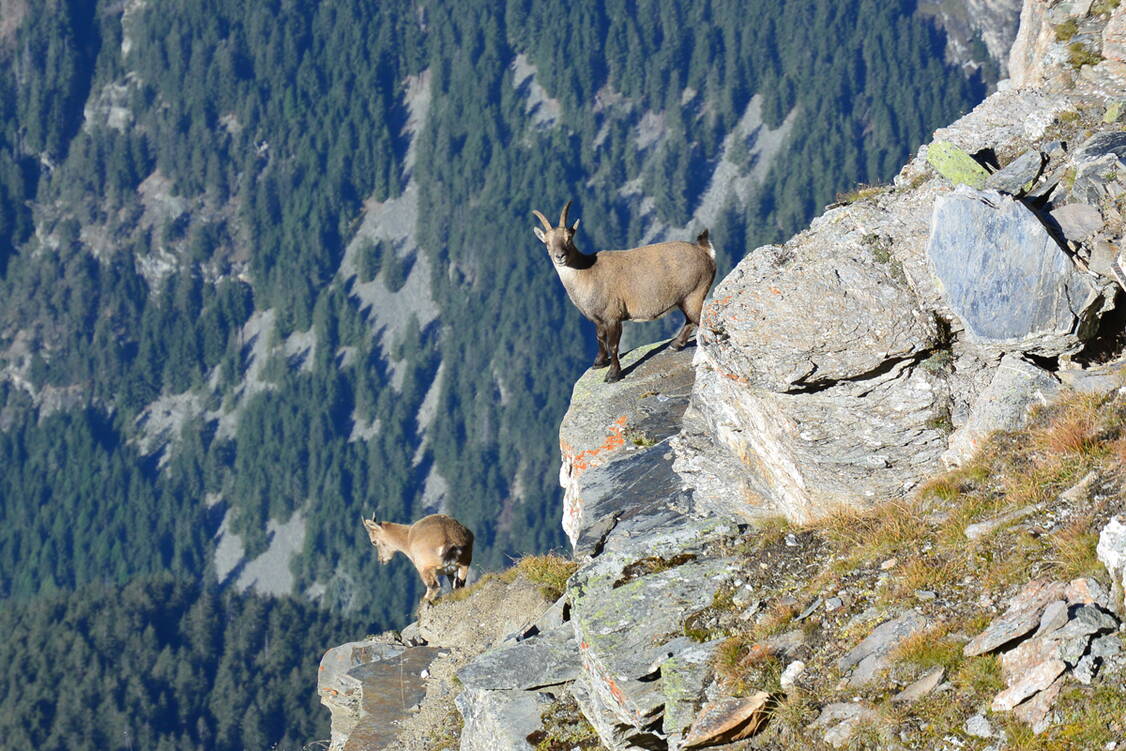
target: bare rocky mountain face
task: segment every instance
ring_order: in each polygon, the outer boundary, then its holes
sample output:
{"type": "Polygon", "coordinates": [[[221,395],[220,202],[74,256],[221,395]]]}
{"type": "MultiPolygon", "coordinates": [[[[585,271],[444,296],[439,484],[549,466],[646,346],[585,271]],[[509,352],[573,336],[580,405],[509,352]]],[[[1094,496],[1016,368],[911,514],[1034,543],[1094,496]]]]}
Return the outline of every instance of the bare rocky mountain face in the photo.
{"type": "Polygon", "coordinates": [[[1010,79],[974,111],[935,134],[889,185],[867,189],[826,211],[791,241],[754,250],[712,291],[695,349],[676,354],[656,344],[623,357],[624,381],[605,386],[590,372],[577,383],[561,430],[563,521],[577,564],[562,598],[552,606],[498,605],[495,593],[436,605],[389,645],[335,648],[324,657],[319,693],[334,712],[334,749],[808,748],[864,742],[870,748],[1002,748],[1017,735],[1042,734],[1071,721],[1071,738],[1123,737],[1123,719],[1103,717],[1080,731],[1062,707],[1075,686],[1119,697],[1126,664],[1121,644],[1125,438],[1126,269],[1119,255],[1126,229],[1126,11],[1113,2],[1026,0],[1009,62],[1010,79]],[[1053,423],[1007,442],[989,436],[1027,425],[1032,407],[1070,398],[1053,423]],[[494,625],[473,643],[427,625],[442,619],[494,625]],[[346,726],[380,727],[378,743],[346,734],[346,726]],[[1040,463],[1054,452],[1087,459],[1055,463],[1050,481],[1040,463]],[[412,674],[390,687],[385,678],[396,665],[412,674]],[[989,464],[1023,449],[1016,465],[989,464]]]}

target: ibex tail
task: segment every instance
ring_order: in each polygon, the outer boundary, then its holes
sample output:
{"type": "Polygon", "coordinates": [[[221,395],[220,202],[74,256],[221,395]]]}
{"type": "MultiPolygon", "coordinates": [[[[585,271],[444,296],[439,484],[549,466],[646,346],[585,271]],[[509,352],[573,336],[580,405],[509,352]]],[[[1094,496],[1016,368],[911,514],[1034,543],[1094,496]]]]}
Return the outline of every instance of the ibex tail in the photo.
{"type": "Polygon", "coordinates": [[[696,240],[696,244],[707,251],[714,261],[715,258],[715,252],[714,248],[711,244],[709,237],[709,230],[705,228],[698,236],[696,240]]]}

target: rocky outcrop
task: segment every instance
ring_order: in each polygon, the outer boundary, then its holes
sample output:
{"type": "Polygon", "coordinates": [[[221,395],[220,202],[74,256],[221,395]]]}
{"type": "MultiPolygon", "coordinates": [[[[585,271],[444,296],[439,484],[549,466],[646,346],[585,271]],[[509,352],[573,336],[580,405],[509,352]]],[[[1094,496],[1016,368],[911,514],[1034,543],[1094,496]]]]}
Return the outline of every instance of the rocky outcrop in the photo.
{"type": "Polygon", "coordinates": [[[755,249],[718,285],[703,315],[693,392],[682,434],[674,440],[675,467],[701,508],[728,518],[748,519],[774,512],[804,523],[846,506],[861,507],[902,495],[946,462],[961,462],[985,434],[1021,425],[1029,406],[1052,392],[1072,368],[1121,355],[1121,313],[1126,279],[1119,256],[1124,230],[1122,204],[1126,194],[1126,137],[1116,122],[1115,61],[1077,58],[1075,45],[1090,37],[1117,39],[1122,12],[1090,14],[1091,3],[1046,3],[1029,0],[1014,57],[1019,62],[1012,82],[958,122],[936,133],[933,153],[925,146],[888,187],[870,190],[854,204],[832,207],[786,244],[755,249]],[[1080,40],[1066,40],[1054,29],[1070,19],[1080,40]]]}

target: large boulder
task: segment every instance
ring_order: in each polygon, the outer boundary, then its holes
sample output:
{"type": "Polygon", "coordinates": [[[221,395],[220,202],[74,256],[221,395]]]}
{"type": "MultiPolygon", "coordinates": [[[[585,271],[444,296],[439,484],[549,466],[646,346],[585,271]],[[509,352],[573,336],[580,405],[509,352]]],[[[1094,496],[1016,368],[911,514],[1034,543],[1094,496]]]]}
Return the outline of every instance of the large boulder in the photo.
{"type": "Polygon", "coordinates": [[[947,381],[933,362],[944,346],[942,327],[916,294],[893,250],[891,239],[863,221],[847,222],[849,208],[827,214],[784,247],[766,246],[750,253],[718,287],[704,314],[693,396],[682,435],[676,439],[676,469],[694,490],[700,507],[725,517],[748,517],[777,512],[799,521],[808,521],[845,505],[864,504],[901,494],[926,472],[945,448],[945,428],[950,410],[947,381]]]}
{"type": "Polygon", "coordinates": [[[1092,333],[1093,313],[1101,309],[1102,299],[1098,289],[1079,271],[1035,213],[1013,198],[994,191],[979,191],[963,186],[936,201],[927,253],[933,268],[956,315],[960,318],[970,336],[983,348],[1051,356],[1075,353],[1081,349],[1085,338],[1092,333]]]}

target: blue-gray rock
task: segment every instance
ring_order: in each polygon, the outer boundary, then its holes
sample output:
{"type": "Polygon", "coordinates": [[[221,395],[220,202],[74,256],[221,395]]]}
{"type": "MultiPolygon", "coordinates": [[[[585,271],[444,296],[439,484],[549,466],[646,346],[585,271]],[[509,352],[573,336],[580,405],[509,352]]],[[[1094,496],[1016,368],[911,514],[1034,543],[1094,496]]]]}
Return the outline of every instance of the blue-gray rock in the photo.
{"type": "Polygon", "coordinates": [[[1062,582],[1055,582],[1043,580],[1032,580],[1010,602],[1005,612],[993,620],[983,632],[972,639],[963,649],[963,655],[974,656],[989,652],[1030,633],[1039,626],[1043,612],[1049,604],[1065,598],[1066,585],[1062,582]]]}
{"type": "Polygon", "coordinates": [[[929,623],[925,616],[915,611],[909,611],[896,618],[888,621],[876,628],[857,646],[844,655],[838,662],[838,668],[843,672],[853,670],[848,683],[853,686],[863,685],[876,677],[877,673],[889,665],[889,655],[903,640],[927,628],[929,623]]]}
{"type": "Polygon", "coordinates": [[[513,689],[533,689],[573,681],[579,671],[579,659],[574,630],[569,624],[564,624],[554,630],[484,652],[457,672],[457,677],[468,688],[490,690],[513,689]]]}
{"type": "Polygon", "coordinates": [[[963,186],[936,201],[926,252],[934,272],[941,283],[951,307],[978,344],[1001,351],[1023,352],[1049,356],[1076,352],[1081,348],[1093,315],[1102,301],[1095,287],[1079,272],[1033,212],[1012,198],[993,191],[976,191],[963,186]]]}
{"type": "Polygon", "coordinates": [[[997,172],[988,176],[984,183],[984,188],[1014,195],[1022,194],[1028,190],[1042,171],[1046,159],[1040,151],[1028,151],[997,172]]]}
{"type": "Polygon", "coordinates": [[[531,751],[534,747],[526,737],[542,727],[541,716],[545,708],[551,701],[551,697],[543,693],[523,691],[492,691],[466,687],[456,698],[456,704],[463,717],[460,745],[461,751],[531,751]]]}
{"type": "Polygon", "coordinates": [[[1097,159],[1109,154],[1122,158],[1126,158],[1126,132],[1120,131],[1110,131],[1098,133],[1092,136],[1074,151],[1074,157],[1077,161],[1081,161],[1097,159]]]}

